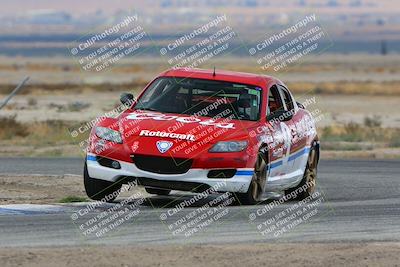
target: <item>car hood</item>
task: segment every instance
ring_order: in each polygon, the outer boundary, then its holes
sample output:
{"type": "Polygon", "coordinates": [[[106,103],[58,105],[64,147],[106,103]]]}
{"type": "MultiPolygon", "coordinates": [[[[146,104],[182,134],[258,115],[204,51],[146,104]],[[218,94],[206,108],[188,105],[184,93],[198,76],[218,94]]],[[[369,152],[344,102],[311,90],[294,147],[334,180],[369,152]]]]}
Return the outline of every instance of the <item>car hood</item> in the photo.
{"type": "Polygon", "coordinates": [[[207,117],[197,117],[179,114],[139,111],[133,111],[131,112],[124,112],[119,118],[119,130],[125,143],[131,148],[136,146],[141,147],[136,149],[138,153],[146,154],[152,151],[149,147],[155,148],[154,142],[163,141],[172,142],[174,147],[180,146],[183,147],[194,146],[199,149],[207,149],[218,141],[231,140],[243,140],[248,138],[248,129],[256,126],[258,122],[237,120],[219,119],[214,119],[207,117]],[[147,145],[149,149],[145,149],[147,145]]]}

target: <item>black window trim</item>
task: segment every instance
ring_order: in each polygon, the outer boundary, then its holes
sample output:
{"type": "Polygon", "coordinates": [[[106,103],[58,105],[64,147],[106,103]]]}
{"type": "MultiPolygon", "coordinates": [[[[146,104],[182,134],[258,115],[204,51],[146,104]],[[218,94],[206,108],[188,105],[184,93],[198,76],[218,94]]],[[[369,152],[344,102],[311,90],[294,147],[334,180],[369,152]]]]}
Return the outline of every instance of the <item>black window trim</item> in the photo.
{"type": "Polygon", "coordinates": [[[286,91],[288,94],[290,98],[291,104],[292,102],[294,112],[297,112],[296,106],[297,106],[296,102],[294,98],[289,89],[282,85],[278,84],[277,87],[279,88],[279,92],[284,103],[285,111],[290,111],[289,108],[290,107],[287,107],[285,102],[284,99],[284,92],[282,91],[286,91]]]}
{"type": "Polygon", "coordinates": [[[279,105],[284,107],[285,111],[286,109],[286,105],[284,101],[283,100],[281,93],[279,89],[279,85],[277,84],[273,84],[268,91],[267,104],[267,117],[269,114],[268,110],[269,106],[269,93],[271,93],[274,97],[275,99],[279,101],[279,105]],[[274,90],[276,94],[278,95],[274,94],[274,90]],[[277,98],[279,99],[276,99],[277,98]]]}

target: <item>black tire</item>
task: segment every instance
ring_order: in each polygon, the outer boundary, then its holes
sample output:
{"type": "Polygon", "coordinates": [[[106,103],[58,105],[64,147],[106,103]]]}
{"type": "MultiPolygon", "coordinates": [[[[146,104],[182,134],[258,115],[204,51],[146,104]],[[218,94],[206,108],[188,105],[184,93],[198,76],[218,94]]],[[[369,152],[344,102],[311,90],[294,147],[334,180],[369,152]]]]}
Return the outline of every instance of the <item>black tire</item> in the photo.
{"type": "Polygon", "coordinates": [[[111,182],[93,178],[89,176],[87,168],[87,164],[85,161],[84,170],[84,185],[86,193],[89,198],[93,200],[103,200],[107,202],[111,202],[115,200],[115,198],[119,195],[122,184],[118,182],[111,182]]]}
{"type": "Polygon", "coordinates": [[[317,176],[317,169],[319,157],[319,152],[317,146],[313,145],[311,148],[308,158],[305,171],[303,177],[301,181],[296,187],[285,190],[285,195],[289,195],[295,191],[299,192],[290,200],[302,200],[310,196],[315,192],[317,176]],[[307,183],[306,190],[301,190],[301,193],[299,189],[300,188],[306,185],[307,183]]]}
{"type": "Polygon", "coordinates": [[[262,201],[262,197],[265,189],[266,180],[268,168],[267,162],[269,162],[265,156],[265,152],[259,151],[254,169],[254,174],[251,182],[247,192],[245,193],[235,193],[237,199],[240,204],[247,205],[254,205],[262,201]]]}
{"type": "Polygon", "coordinates": [[[171,191],[172,190],[162,189],[151,188],[145,187],[146,192],[150,194],[153,194],[165,196],[169,195],[169,194],[171,191]]]}

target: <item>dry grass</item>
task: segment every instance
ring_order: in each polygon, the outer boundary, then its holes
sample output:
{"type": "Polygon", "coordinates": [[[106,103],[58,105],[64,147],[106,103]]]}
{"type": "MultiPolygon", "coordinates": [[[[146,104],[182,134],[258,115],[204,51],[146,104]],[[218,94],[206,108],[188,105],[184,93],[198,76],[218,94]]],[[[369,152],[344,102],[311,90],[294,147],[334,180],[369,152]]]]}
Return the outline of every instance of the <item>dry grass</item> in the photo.
{"type": "Polygon", "coordinates": [[[69,131],[78,124],[69,121],[53,120],[49,120],[41,122],[37,122],[21,123],[15,120],[15,117],[0,117],[0,124],[7,127],[0,127],[0,155],[4,156],[77,156],[82,155],[83,147],[78,143],[88,138],[88,132],[77,138],[73,139],[69,131]]]}
{"type": "MultiPolygon", "coordinates": [[[[132,88],[132,91],[138,90],[142,90],[149,81],[145,80],[135,80],[135,82],[128,83],[114,84],[107,83],[95,84],[89,84],[91,85],[83,84],[69,84],[65,83],[59,84],[27,84],[24,89],[19,92],[19,95],[32,95],[44,93],[61,93],[65,92],[72,93],[70,92],[78,93],[90,91],[97,92],[126,91],[126,88],[132,88]]],[[[0,84],[0,94],[8,94],[12,92],[16,85],[10,84],[0,84]]]]}
{"type": "Polygon", "coordinates": [[[0,133],[0,139],[4,140],[8,140],[14,138],[18,138],[25,137],[30,134],[29,133],[27,125],[21,123],[16,121],[16,116],[12,116],[8,117],[0,117],[0,126],[1,124],[0,133]]]}
{"type": "MultiPolygon", "coordinates": [[[[201,68],[213,68],[244,72],[267,74],[278,76],[291,74],[300,75],[300,81],[287,82],[293,93],[340,94],[369,95],[400,95],[400,82],[395,76],[400,73],[399,61],[400,56],[394,55],[387,57],[376,55],[366,55],[326,55],[308,58],[277,72],[267,73],[261,69],[254,58],[232,57],[223,57],[207,61],[201,68]],[[333,75],[339,75],[335,82],[313,82],[313,76],[329,72],[333,75]],[[389,80],[373,80],[377,74],[391,74],[389,80]],[[353,75],[360,76],[372,80],[363,82],[352,79],[353,75]]],[[[152,57],[125,59],[101,74],[107,82],[99,84],[91,84],[79,83],[79,79],[76,84],[68,83],[70,80],[53,80],[54,74],[62,74],[80,77],[84,80],[100,74],[82,71],[75,61],[70,58],[60,58],[49,60],[45,58],[19,58],[17,65],[14,58],[9,58],[0,62],[0,71],[20,73],[39,73],[47,77],[36,81],[36,84],[28,83],[20,93],[25,94],[40,92],[63,92],[70,91],[79,93],[87,90],[98,91],[119,91],[129,88],[142,89],[149,81],[153,77],[159,73],[171,67],[165,58],[152,57]],[[120,83],[116,81],[108,83],[107,77],[111,77],[115,74],[122,74],[121,77],[132,77],[132,82],[128,79],[120,83]]],[[[16,86],[5,79],[0,81],[0,94],[7,94],[16,86]]]]}
{"type": "Polygon", "coordinates": [[[63,198],[58,201],[60,203],[68,203],[83,202],[87,202],[88,200],[89,199],[85,197],[75,196],[68,196],[63,198]]]}
{"type": "Polygon", "coordinates": [[[389,96],[396,95],[400,95],[400,82],[387,82],[383,83],[371,82],[345,82],[335,83],[331,82],[317,83],[310,83],[299,82],[295,83],[288,83],[288,87],[290,88],[293,93],[300,93],[323,94],[329,94],[356,95],[385,95],[389,96]]]}
{"type": "Polygon", "coordinates": [[[45,145],[58,144],[67,144],[73,142],[68,129],[72,124],[64,121],[50,120],[48,121],[40,122],[36,123],[28,124],[29,135],[26,138],[30,144],[36,145],[40,145],[45,144],[45,145]]]}
{"type": "Polygon", "coordinates": [[[10,117],[0,117],[0,125],[3,125],[0,129],[0,139],[11,144],[23,144],[36,146],[49,145],[71,144],[73,141],[68,129],[74,125],[74,124],[70,122],[53,120],[44,121],[44,122],[21,123],[16,120],[15,115],[10,117]]]}
{"type": "MultiPolygon", "coordinates": [[[[400,82],[387,82],[383,83],[373,82],[342,82],[338,83],[330,82],[317,83],[305,82],[298,82],[294,83],[286,83],[294,94],[305,93],[312,94],[359,95],[378,95],[387,96],[400,95],[400,82]]],[[[64,83],[58,84],[38,84],[26,85],[22,91],[18,94],[25,95],[32,95],[44,93],[55,93],[72,92],[76,93],[87,92],[105,92],[124,91],[128,88],[130,88],[134,91],[140,91],[148,84],[149,80],[141,79],[137,79],[133,82],[129,83],[112,84],[108,83],[94,84],[68,84],[64,83]]],[[[15,87],[15,85],[9,84],[0,84],[0,94],[9,94],[15,87]]]]}
{"type": "Polygon", "coordinates": [[[371,149],[377,146],[389,147],[390,148],[396,147],[400,147],[400,129],[396,128],[382,128],[378,126],[370,126],[370,127],[352,122],[342,125],[334,125],[323,128],[320,131],[320,135],[321,139],[325,142],[353,142],[351,143],[367,142],[371,144],[376,144],[369,148],[371,149]]]}

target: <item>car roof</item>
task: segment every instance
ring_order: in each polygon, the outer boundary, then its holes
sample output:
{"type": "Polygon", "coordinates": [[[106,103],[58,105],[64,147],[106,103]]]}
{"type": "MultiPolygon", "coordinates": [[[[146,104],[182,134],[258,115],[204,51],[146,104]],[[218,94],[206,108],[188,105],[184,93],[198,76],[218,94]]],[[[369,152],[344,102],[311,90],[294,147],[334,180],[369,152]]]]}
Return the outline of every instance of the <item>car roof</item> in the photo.
{"type": "Polygon", "coordinates": [[[176,68],[174,69],[170,69],[160,74],[160,76],[171,77],[194,78],[212,80],[220,81],[224,81],[247,84],[252,85],[269,88],[272,84],[283,84],[282,82],[274,77],[266,75],[255,74],[242,72],[238,72],[225,70],[215,69],[215,76],[213,76],[214,70],[212,69],[183,68],[176,68]]]}

